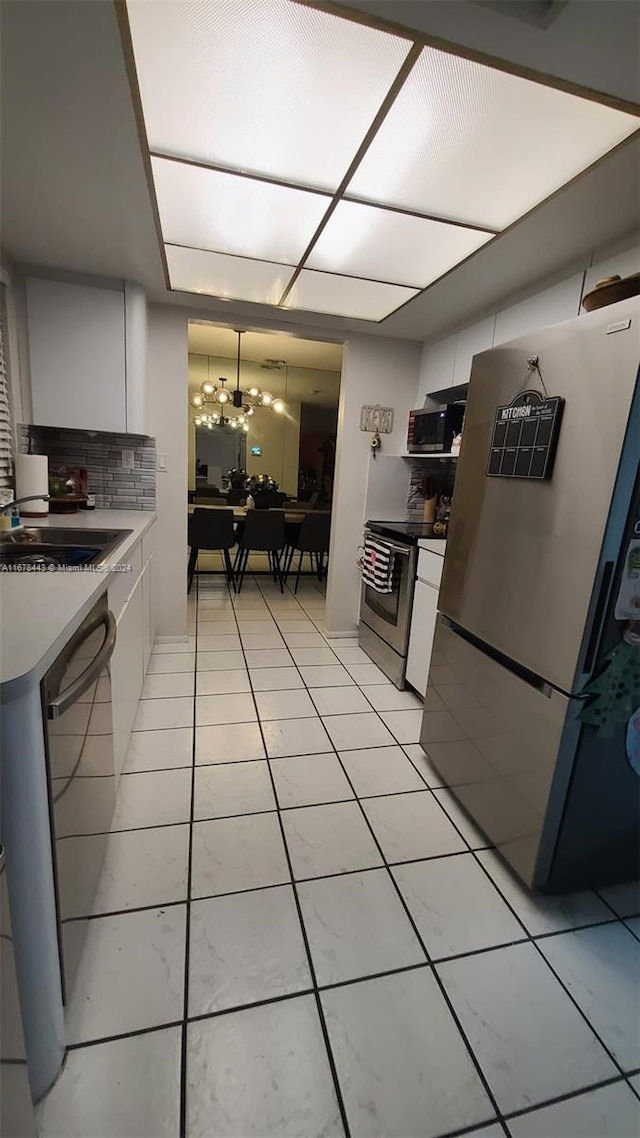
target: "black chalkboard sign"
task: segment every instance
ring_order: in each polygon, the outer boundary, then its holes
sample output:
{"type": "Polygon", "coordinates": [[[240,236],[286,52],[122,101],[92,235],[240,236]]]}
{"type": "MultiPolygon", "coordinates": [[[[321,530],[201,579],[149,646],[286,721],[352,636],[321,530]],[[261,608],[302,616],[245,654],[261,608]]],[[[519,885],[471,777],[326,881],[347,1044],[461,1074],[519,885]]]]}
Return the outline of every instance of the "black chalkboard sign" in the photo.
{"type": "Polygon", "coordinates": [[[542,480],[551,478],[565,400],[560,397],[544,397],[534,390],[527,390],[516,396],[510,405],[497,407],[488,461],[487,476],[542,480]]]}

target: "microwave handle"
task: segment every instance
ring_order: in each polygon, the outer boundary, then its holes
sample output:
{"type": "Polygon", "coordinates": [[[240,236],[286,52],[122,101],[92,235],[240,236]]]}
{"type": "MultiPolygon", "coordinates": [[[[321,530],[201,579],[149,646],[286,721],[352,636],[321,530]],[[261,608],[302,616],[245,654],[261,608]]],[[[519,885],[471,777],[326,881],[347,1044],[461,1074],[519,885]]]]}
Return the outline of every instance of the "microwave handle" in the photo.
{"type": "Polygon", "coordinates": [[[91,684],[94,680],[98,678],[111,657],[115,648],[117,624],[112,612],[108,610],[92,630],[93,632],[103,624],[105,628],[105,637],[99,651],[87,667],[65,691],[47,704],[47,718],[51,720],[59,718],[63,714],[75,703],[91,684]]]}

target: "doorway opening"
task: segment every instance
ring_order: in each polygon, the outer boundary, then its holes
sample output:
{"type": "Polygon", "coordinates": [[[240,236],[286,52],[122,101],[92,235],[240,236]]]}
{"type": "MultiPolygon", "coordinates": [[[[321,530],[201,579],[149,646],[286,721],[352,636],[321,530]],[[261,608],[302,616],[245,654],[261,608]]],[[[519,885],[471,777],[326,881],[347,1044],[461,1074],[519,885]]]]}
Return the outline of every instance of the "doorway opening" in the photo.
{"type": "MultiPolygon", "coordinates": [[[[307,512],[331,513],[343,345],[306,339],[272,331],[242,331],[195,319],[188,324],[188,469],[189,513],[197,507],[233,508],[235,532],[240,540],[248,506],[285,509],[287,550],[294,553],[292,568],[295,575],[299,558],[295,543],[307,512]]],[[[223,572],[225,562],[218,551],[202,551],[197,555],[197,572],[223,572]]],[[[250,554],[247,573],[270,572],[269,556],[258,552],[250,554]]],[[[305,572],[318,574],[318,559],[303,558],[305,572]]],[[[323,574],[326,578],[327,558],[323,561],[323,574]]]]}

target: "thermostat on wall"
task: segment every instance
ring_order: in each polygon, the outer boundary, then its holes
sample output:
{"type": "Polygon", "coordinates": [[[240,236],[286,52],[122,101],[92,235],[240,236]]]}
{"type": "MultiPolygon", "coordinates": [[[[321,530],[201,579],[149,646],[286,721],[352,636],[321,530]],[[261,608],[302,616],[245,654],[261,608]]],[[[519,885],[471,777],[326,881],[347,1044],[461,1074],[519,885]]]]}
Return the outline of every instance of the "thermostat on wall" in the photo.
{"type": "Polygon", "coordinates": [[[261,456],[262,454],[262,450],[261,446],[255,446],[251,447],[251,455],[254,456],[261,456]]]}

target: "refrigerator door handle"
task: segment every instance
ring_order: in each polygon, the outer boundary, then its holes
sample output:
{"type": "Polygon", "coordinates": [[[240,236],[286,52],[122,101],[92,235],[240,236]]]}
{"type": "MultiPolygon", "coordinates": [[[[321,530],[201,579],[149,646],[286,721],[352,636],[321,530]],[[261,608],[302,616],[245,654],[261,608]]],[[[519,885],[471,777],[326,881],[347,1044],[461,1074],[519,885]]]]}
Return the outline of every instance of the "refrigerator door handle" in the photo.
{"type": "Polygon", "coordinates": [[[440,612],[439,618],[444,626],[465,641],[492,659],[501,666],[547,698],[551,698],[555,689],[544,679],[518,663],[459,625],[449,617],[440,612]]]}
{"type": "Polygon", "coordinates": [[[614,561],[607,561],[604,565],[596,604],[593,617],[591,632],[582,669],[584,673],[591,673],[595,662],[595,657],[600,640],[605,616],[610,587],[615,565],[614,561]]]}

